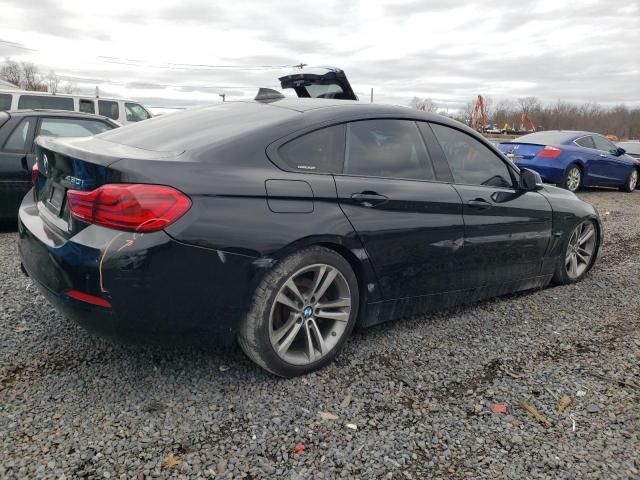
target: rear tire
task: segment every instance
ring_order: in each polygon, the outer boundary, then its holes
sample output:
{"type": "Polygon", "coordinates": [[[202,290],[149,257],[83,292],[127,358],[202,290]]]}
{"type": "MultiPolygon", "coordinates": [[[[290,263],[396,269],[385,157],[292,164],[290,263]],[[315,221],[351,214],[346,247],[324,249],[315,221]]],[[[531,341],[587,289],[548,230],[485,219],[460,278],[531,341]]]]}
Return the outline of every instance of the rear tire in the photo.
{"type": "Polygon", "coordinates": [[[558,262],[552,281],[557,284],[565,284],[574,283],[582,280],[592,267],[596,259],[600,244],[600,235],[595,221],[588,219],[581,222],[571,230],[564,240],[564,244],[561,256],[558,262]]]}
{"type": "Polygon", "coordinates": [[[620,188],[621,191],[629,193],[634,191],[638,184],[638,170],[635,168],[633,168],[624,184],[620,188]]]}
{"type": "Polygon", "coordinates": [[[579,189],[582,184],[582,171],[580,167],[576,164],[572,164],[567,170],[564,177],[563,181],[560,186],[570,191],[575,193],[579,189]]]}
{"type": "Polygon", "coordinates": [[[328,364],[344,346],[356,322],[359,302],[358,281],[348,261],[332,250],[323,247],[315,246],[295,252],[278,263],[265,277],[257,288],[249,311],[242,324],[238,334],[238,342],[247,356],[261,367],[278,376],[289,377],[306,374],[328,364]]]}

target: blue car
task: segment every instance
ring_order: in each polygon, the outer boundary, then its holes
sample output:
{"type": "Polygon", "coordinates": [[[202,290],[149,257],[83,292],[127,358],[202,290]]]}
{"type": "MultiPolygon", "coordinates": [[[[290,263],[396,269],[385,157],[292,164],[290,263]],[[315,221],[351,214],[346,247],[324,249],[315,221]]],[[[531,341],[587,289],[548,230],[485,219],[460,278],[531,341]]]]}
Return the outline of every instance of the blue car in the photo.
{"type": "Polygon", "coordinates": [[[500,143],[497,147],[520,167],[530,169],[539,173],[545,182],[556,184],[573,192],[584,186],[596,186],[617,187],[626,192],[631,192],[637,187],[640,170],[640,162],[626,154],[625,150],[616,146],[605,137],[596,133],[573,131],[543,131],[529,134],[509,142],[500,143]]]}

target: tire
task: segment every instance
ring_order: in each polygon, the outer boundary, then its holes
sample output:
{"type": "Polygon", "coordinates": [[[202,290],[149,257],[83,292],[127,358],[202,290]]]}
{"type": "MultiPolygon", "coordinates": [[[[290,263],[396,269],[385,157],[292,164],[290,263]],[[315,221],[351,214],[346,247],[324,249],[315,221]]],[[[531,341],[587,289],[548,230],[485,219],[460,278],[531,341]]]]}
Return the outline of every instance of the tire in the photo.
{"type": "Polygon", "coordinates": [[[278,376],[289,377],[306,374],[328,364],[343,348],[355,324],[358,313],[359,299],[358,281],[348,261],[337,253],[324,247],[314,246],[295,252],[278,263],[263,279],[254,294],[251,307],[242,324],[238,334],[238,342],[246,355],[264,369],[278,376]],[[315,298],[312,292],[320,292],[320,298],[315,298]]]}
{"type": "Polygon", "coordinates": [[[558,284],[568,284],[577,282],[583,279],[592,267],[597,256],[600,245],[600,236],[597,223],[590,219],[586,219],[570,230],[564,240],[562,252],[553,277],[553,283],[558,284]]]}
{"type": "Polygon", "coordinates": [[[629,193],[634,191],[638,184],[638,170],[635,168],[633,168],[624,184],[620,188],[621,191],[629,193]]]}
{"type": "Polygon", "coordinates": [[[582,184],[582,170],[578,164],[572,164],[567,170],[564,178],[560,186],[563,188],[575,193],[579,189],[582,184]]]}

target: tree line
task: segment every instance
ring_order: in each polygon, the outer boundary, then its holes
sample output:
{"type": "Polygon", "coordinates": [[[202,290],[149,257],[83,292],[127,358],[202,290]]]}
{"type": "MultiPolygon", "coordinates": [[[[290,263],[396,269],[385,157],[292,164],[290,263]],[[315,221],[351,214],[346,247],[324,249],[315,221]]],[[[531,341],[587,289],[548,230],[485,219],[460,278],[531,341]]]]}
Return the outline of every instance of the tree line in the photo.
{"type": "Polygon", "coordinates": [[[7,57],[0,65],[0,79],[1,79],[23,90],[34,91],[48,92],[53,94],[60,93],[72,94],[76,89],[76,83],[69,81],[63,82],[61,78],[52,70],[47,74],[42,73],[38,67],[33,63],[29,62],[19,62],[7,57]]]}
{"type": "MultiPolygon", "coordinates": [[[[483,97],[489,125],[493,125],[502,130],[507,125],[513,128],[518,128],[522,113],[526,112],[539,129],[550,130],[581,130],[599,133],[605,135],[614,135],[622,139],[640,139],[640,107],[629,107],[625,105],[606,107],[596,103],[587,103],[579,104],[559,100],[554,103],[545,104],[535,97],[523,97],[513,100],[502,100],[496,104],[491,97],[483,97]]],[[[419,108],[449,116],[463,123],[470,124],[471,115],[475,101],[469,101],[458,111],[450,114],[440,108],[430,99],[421,100],[415,96],[409,105],[414,108],[419,108]]]]}

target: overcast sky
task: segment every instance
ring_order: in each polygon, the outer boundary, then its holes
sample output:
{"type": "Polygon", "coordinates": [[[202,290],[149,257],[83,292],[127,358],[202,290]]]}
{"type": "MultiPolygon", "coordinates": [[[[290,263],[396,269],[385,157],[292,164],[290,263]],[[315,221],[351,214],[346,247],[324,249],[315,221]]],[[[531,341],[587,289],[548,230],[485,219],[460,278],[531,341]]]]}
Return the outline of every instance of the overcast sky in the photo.
{"type": "Polygon", "coordinates": [[[443,108],[456,108],[480,93],[498,99],[536,96],[546,102],[562,101],[640,104],[640,1],[541,0],[448,2],[444,0],[350,1],[281,1],[276,2],[193,0],[172,1],[152,0],[94,2],[83,0],[0,0],[0,56],[35,62],[45,71],[53,68],[60,76],[72,79],[87,92],[99,85],[102,93],[135,98],[150,106],[182,105],[220,101],[218,93],[227,93],[227,99],[254,96],[259,86],[278,88],[277,78],[292,69],[285,67],[303,62],[312,66],[331,65],[344,69],[359,97],[367,99],[373,86],[376,102],[408,104],[412,97],[431,98],[443,108]]]}

